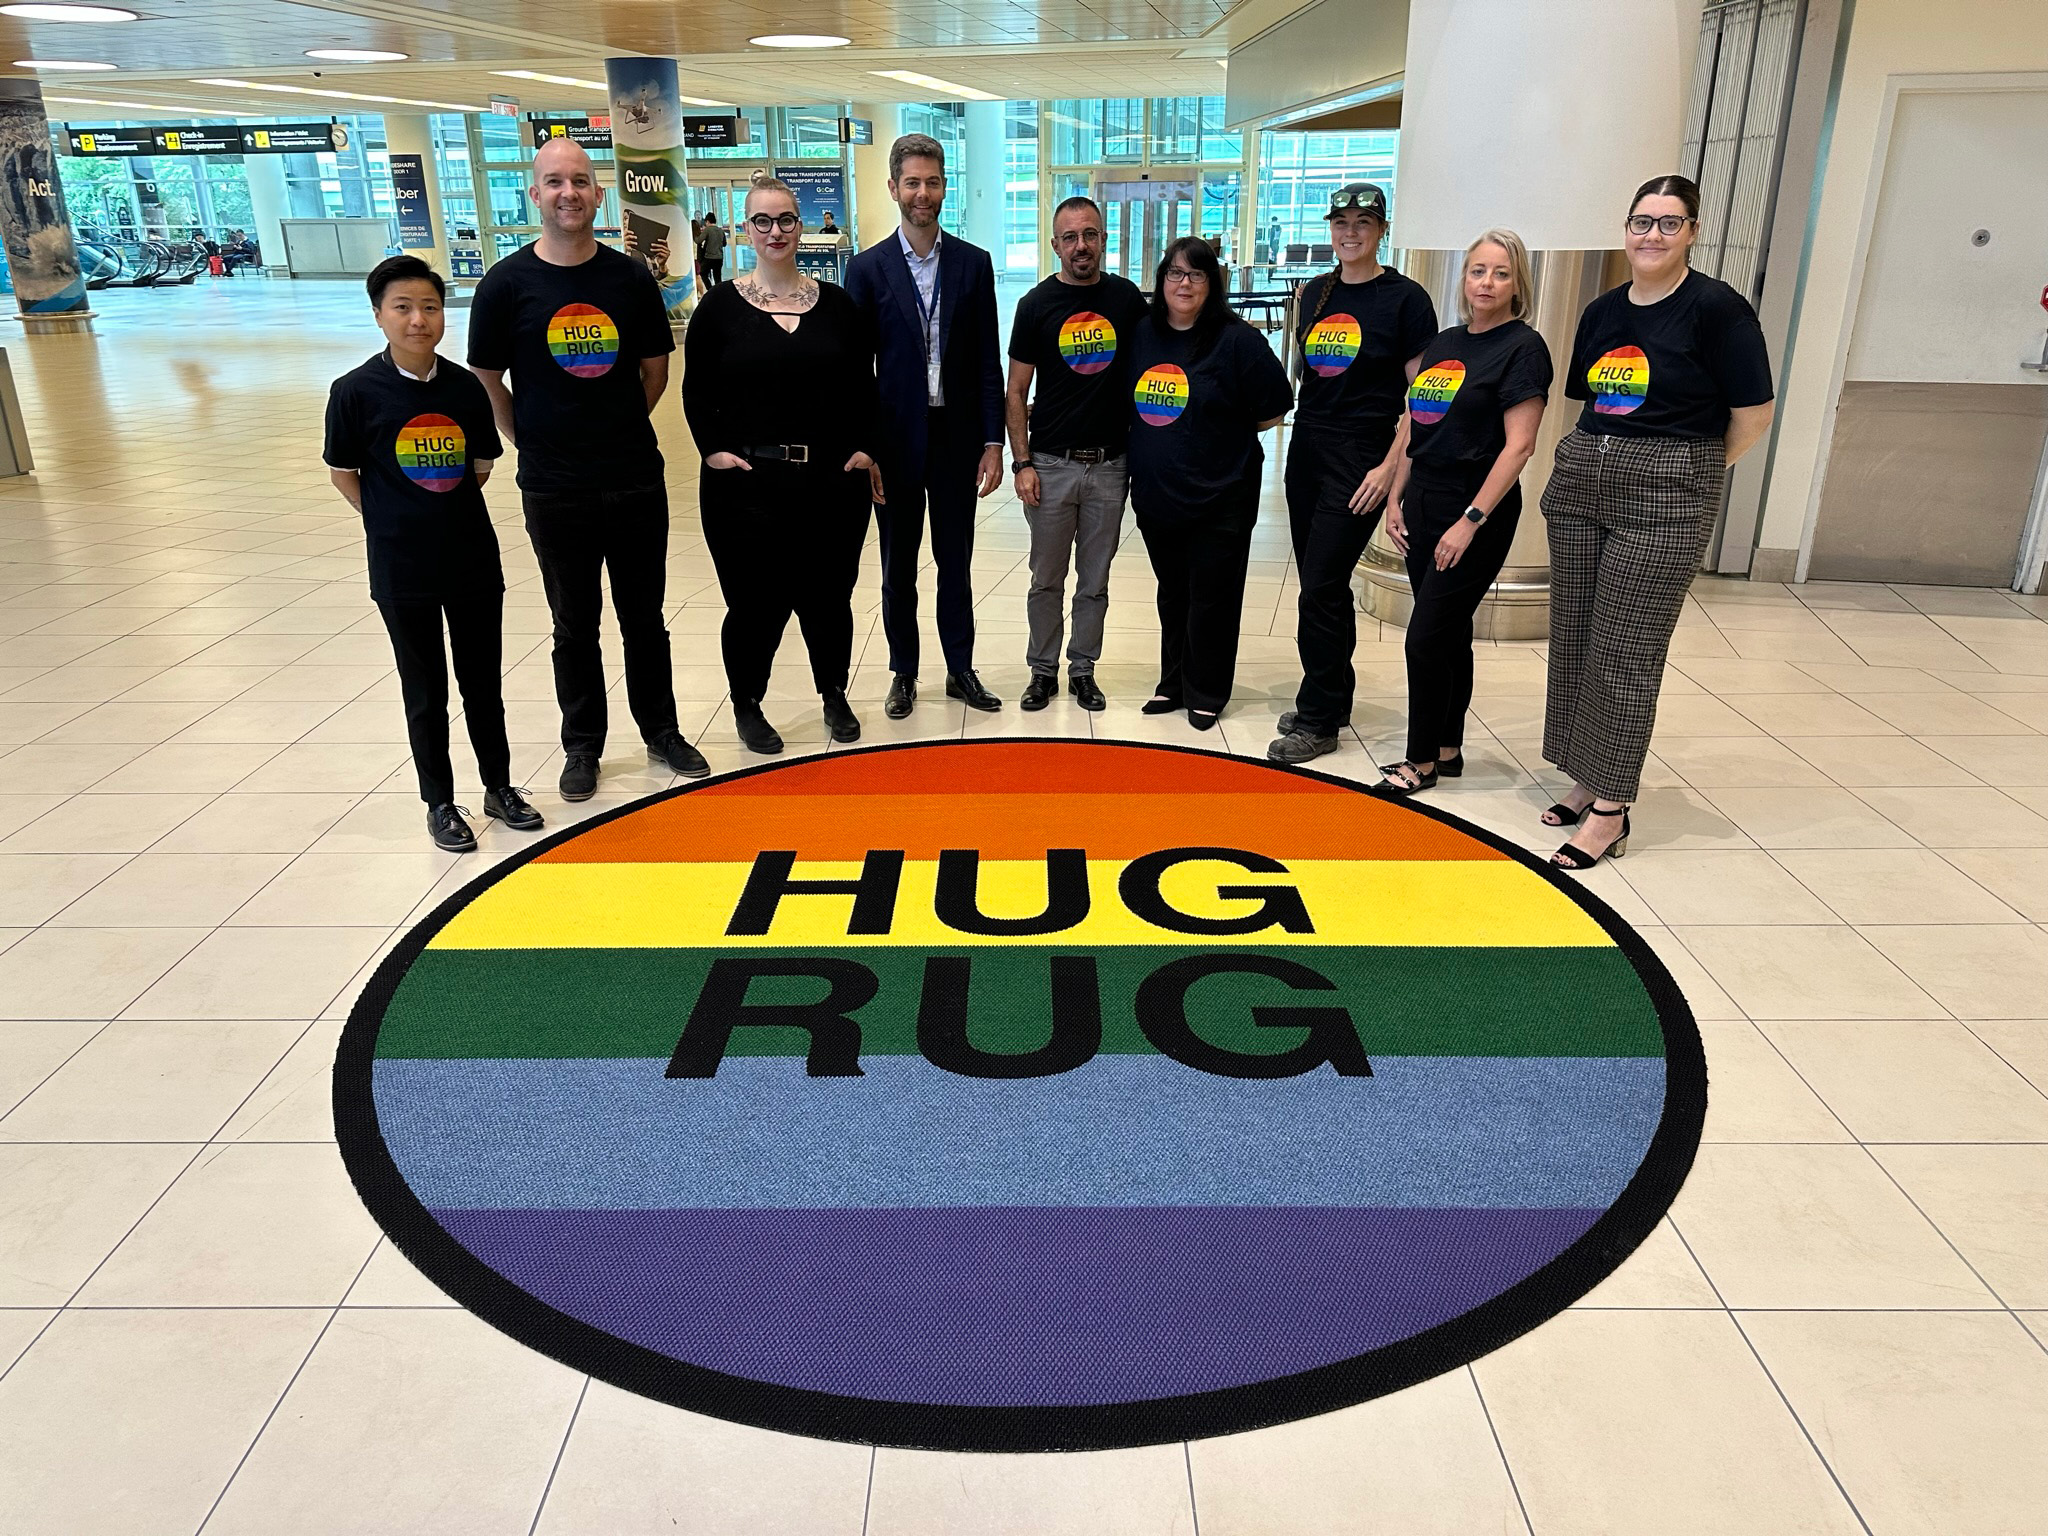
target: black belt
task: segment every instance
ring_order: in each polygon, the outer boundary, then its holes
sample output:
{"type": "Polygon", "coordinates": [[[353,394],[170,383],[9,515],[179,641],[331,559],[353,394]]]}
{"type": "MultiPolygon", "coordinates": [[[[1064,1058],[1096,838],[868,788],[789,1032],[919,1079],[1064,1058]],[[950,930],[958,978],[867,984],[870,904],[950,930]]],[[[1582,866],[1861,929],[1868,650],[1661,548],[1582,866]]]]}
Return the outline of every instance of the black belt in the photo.
{"type": "Polygon", "coordinates": [[[742,448],[742,456],[748,458],[804,464],[810,461],[810,447],[803,444],[769,444],[742,448]]]}
{"type": "Polygon", "coordinates": [[[1092,448],[1061,451],[1033,449],[1034,456],[1042,456],[1083,465],[1099,465],[1121,455],[1104,448],[1092,448]]]}

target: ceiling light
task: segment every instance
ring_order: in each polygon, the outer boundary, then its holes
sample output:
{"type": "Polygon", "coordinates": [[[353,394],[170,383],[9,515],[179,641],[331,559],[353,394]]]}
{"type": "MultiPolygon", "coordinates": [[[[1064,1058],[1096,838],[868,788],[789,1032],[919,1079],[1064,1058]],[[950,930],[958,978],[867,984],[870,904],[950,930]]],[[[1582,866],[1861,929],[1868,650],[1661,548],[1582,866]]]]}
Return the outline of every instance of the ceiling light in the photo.
{"type": "Polygon", "coordinates": [[[108,23],[131,22],[139,19],[138,13],[120,8],[83,4],[26,3],[0,5],[0,14],[22,19],[80,23],[108,23]]]}
{"type": "Polygon", "coordinates": [[[677,98],[681,103],[710,108],[733,108],[734,104],[727,102],[682,95],[677,98]]]}
{"type": "Polygon", "coordinates": [[[47,96],[43,98],[47,103],[69,105],[88,105],[97,107],[142,110],[157,112],[180,112],[186,109],[158,104],[116,100],[47,96]]]}
{"type": "Polygon", "coordinates": [[[574,77],[520,69],[490,71],[496,76],[608,92],[609,88],[606,83],[574,77]]]}
{"type": "Polygon", "coordinates": [[[389,62],[409,59],[409,55],[401,52],[338,48],[307,49],[304,56],[325,61],[344,62],[389,62]]]}
{"type": "Polygon", "coordinates": [[[478,105],[395,97],[229,78],[198,78],[191,83],[238,90],[248,90],[397,105],[407,105],[461,113],[481,113],[488,109],[478,105]]]}
{"type": "Polygon", "coordinates": [[[954,98],[979,101],[995,101],[1005,99],[998,95],[917,72],[901,70],[869,71],[874,75],[930,90],[945,98],[954,98]]]}
{"type": "Polygon", "coordinates": [[[111,71],[118,67],[111,63],[91,61],[74,61],[25,59],[13,61],[14,67],[55,71],[111,71]]]}
{"type": "Polygon", "coordinates": [[[773,34],[748,38],[748,42],[755,46],[788,49],[812,49],[833,48],[850,45],[851,38],[830,34],[773,34]]]}

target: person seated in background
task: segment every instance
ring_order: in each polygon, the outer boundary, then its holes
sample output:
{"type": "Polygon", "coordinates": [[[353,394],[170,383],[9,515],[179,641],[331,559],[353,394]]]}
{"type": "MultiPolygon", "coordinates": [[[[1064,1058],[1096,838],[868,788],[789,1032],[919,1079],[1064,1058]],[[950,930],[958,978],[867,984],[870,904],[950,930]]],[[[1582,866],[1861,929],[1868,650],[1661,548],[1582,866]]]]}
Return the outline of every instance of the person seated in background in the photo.
{"type": "Polygon", "coordinates": [[[445,331],[445,282],[418,257],[402,255],[380,262],[365,284],[388,347],[331,385],[323,456],[336,489],[364,517],[371,591],[391,640],[400,680],[412,757],[432,839],[445,852],[472,852],[477,839],[457,804],[449,751],[448,679],[442,639],[444,617],[466,724],[485,788],[483,812],[521,831],[539,830],[544,820],[512,785],[501,685],[503,582],[498,545],[481,490],[502,450],[490,399],[475,375],[435,353],[445,331]]]}

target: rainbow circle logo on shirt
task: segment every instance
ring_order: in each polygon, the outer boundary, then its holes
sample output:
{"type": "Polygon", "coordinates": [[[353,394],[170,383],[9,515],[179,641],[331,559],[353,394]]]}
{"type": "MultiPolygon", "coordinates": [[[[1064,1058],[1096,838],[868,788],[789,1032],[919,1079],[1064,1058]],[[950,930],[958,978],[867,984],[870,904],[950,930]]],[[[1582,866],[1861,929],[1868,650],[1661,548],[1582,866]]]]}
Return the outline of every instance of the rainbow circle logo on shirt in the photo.
{"type": "Polygon", "coordinates": [[[1647,396],[1650,373],[1649,362],[1639,347],[1625,346],[1609,350],[1588,369],[1587,378],[1595,413],[1606,415],[1627,415],[1642,406],[1647,396]]]}
{"type": "Polygon", "coordinates": [[[617,327],[607,313],[593,305],[577,303],[562,306],[549,321],[546,334],[549,350],[559,365],[574,376],[588,378],[600,376],[609,371],[617,359],[619,338],[617,327]]]}
{"type": "Polygon", "coordinates": [[[1343,373],[1356,359],[1361,348],[1362,332],[1356,318],[1345,312],[1318,319],[1303,340],[1304,359],[1318,376],[1328,377],[1343,373]]]}
{"type": "Polygon", "coordinates": [[[1702,1046],[1680,993],[1644,942],[1597,899],[1515,846],[1441,812],[1378,798],[1351,781],[1184,748],[1017,738],[862,749],[747,770],[636,802],[550,836],[466,886],[402,941],[355,1003],[334,1070],[336,1135],[356,1188],[400,1250],[446,1292],[500,1329],[578,1370],[662,1401],[787,1432],[947,1449],[1038,1450],[1169,1442],[1322,1413],[1455,1369],[1542,1322],[1589,1291],[1654,1229],[1690,1168],[1706,1103],[1702,1046]]]}
{"type": "Polygon", "coordinates": [[[1105,316],[1086,311],[1073,314],[1059,330],[1058,348],[1061,356],[1075,373],[1085,375],[1098,374],[1110,366],[1116,355],[1117,335],[1112,323],[1105,316]]]}
{"type": "Polygon", "coordinates": [[[397,434],[393,450],[399,467],[407,478],[424,489],[437,492],[448,492],[461,484],[467,469],[466,439],[459,425],[449,417],[439,414],[423,414],[412,418],[397,434]]]}
{"type": "Polygon", "coordinates": [[[1149,368],[1138,380],[1134,389],[1134,399],[1140,419],[1153,426],[1169,425],[1179,418],[1189,402],[1190,392],[1189,382],[1184,371],[1176,365],[1162,363],[1149,368]]]}
{"type": "Polygon", "coordinates": [[[1466,369],[1461,360],[1449,359],[1433,365],[1419,374],[1411,385],[1408,394],[1409,409],[1415,422],[1424,425],[1437,424],[1446,415],[1465,379],[1466,369]]]}

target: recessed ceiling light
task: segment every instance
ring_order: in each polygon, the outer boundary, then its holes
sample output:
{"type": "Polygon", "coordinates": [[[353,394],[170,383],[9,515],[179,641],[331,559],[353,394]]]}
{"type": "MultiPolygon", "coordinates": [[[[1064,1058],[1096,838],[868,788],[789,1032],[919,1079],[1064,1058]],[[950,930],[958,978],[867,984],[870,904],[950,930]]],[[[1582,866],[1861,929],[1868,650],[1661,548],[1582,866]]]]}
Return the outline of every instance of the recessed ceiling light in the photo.
{"type": "Polygon", "coordinates": [[[113,71],[118,67],[111,63],[90,61],[35,60],[26,59],[13,61],[14,67],[54,71],[113,71]]]}
{"type": "Polygon", "coordinates": [[[338,48],[307,49],[304,56],[325,61],[346,62],[388,62],[406,60],[410,56],[402,52],[338,48]]]}
{"type": "Polygon", "coordinates": [[[748,38],[748,42],[755,46],[788,49],[812,49],[833,48],[850,45],[851,38],[830,34],[772,34],[748,38]]]}
{"type": "Polygon", "coordinates": [[[0,5],[0,14],[21,19],[81,23],[110,23],[131,22],[139,19],[138,13],[114,7],[81,4],[26,3],[0,5]]]}
{"type": "Polygon", "coordinates": [[[520,69],[516,70],[494,70],[492,74],[503,77],[608,92],[607,83],[575,77],[520,69]]]}
{"type": "Polygon", "coordinates": [[[406,105],[460,113],[482,113],[488,109],[479,105],[415,99],[220,77],[194,79],[191,83],[222,88],[301,95],[342,100],[365,101],[396,105],[406,105]]]}
{"type": "Polygon", "coordinates": [[[933,91],[942,97],[981,101],[993,101],[1005,99],[998,95],[917,72],[901,70],[869,71],[874,75],[933,91]]]}

